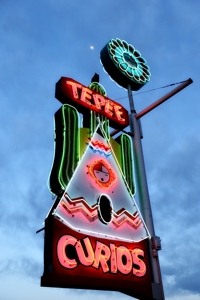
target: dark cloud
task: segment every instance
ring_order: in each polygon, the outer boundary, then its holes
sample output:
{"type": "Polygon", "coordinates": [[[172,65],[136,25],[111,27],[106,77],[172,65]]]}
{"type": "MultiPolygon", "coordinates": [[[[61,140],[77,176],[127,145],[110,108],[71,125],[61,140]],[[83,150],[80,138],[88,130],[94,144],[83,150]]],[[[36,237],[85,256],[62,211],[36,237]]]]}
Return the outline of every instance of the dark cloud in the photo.
{"type": "Polygon", "coordinates": [[[165,278],[173,278],[165,286],[173,292],[177,289],[182,289],[186,291],[193,291],[200,294],[197,270],[199,247],[199,232],[200,228],[199,221],[200,209],[198,196],[200,192],[199,183],[199,174],[200,158],[199,153],[200,141],[199,137],[190,135],[185,139],[191,143],[185,141],[170,153],[166,153],[166,157],[162,159],[162,163],[150,172],[150,178],[152,193],[151,195],[156,227],[157,231],[161,236],[164,255],[161,253],[162,272],[165,278]]]}
{"type": "Polygon", "coordinates": [[[179,290],[180,289],[187,291],[192,291],[197,294],[200,295],[199,281],[200,275],[200,271],[198,269],[198,262],[197,265],[197,270],[191,273],[189,269],[187,270],[189,271],[185,273],[187,274],[181,275],[180,273],[180,278],[176,286],[179,290]]]}
{"type": "MultiPolygon", "coordinates": [[[[0,267],[1,274],[4,276],[8,276],[10,274],[14,275],[27,276],[38,279],[37,278],[40,276],[41,276],[40,270],[41,268],[40,263],[37,263],[30,258],[26,258],[23,257],[23,258],[14,259],[10,259],[0,267]]],[[[15,249],[13,249],[13,252],[15,252],[15,249]]]]}

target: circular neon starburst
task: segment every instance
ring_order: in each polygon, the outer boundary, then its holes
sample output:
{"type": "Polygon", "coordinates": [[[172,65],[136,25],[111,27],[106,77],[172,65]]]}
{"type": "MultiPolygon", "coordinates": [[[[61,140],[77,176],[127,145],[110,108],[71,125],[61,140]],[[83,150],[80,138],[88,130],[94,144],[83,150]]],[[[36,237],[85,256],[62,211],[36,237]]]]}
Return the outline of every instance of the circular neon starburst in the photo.
{"type": "Polygon", "coordinates": [[[128,77],[132,78],[137,82],[147,83],[150,79],[150,75],[149,68],[146,63],[145,59],[141,56],[140,52],[136,50],[133,46],[124,41],[119,40],[121,39],[115,39],[117,40],[112,39],[108,44],[109,52],[113,60],[117,65],[120,70],[128,77]]]}
{"type": "Polygon", "coordinates": [[[104,67],[107,72],[117,83],[123,87],[127,88],[128,84],[130,84],[132,89],[136,91],[149,81],[151,76],[150,71],[145,59],[141,56],[140,52],[136,50],[133,46],[124,41],[117,38],[118,39],[111,39],[107,44],[101,51],[101,60],[104,67]]]}

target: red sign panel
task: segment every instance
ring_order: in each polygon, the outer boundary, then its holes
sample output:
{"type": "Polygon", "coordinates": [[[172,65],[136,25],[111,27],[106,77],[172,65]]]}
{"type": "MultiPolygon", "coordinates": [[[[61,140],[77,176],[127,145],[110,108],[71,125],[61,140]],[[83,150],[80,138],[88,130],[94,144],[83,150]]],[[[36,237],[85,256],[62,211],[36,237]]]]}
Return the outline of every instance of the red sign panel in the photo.
{"type": "Polygon", "coordinates": [[[146,241],[142,241],[138,243],[130,243],[119,241],[112,241],[82,234],[72,230],[53,217],[46,221],[45,240],[45,269],[44,274],[41,279],[41,286],[47,286],[76,288],[103,289],[119,291],[134,297],[141,299],[152,299],[152,293],[149,266],[148,263],[146,241]]]}
{"type": "Polygon", "coordinates": [[[57,82],[56,87],[56,97],[61,103],[66,104],[70,104],[77,108],[81,112],[85,112],[85,109],[92,110],[105,116],[110,120],[111,127],[117,128],[121,129],[127,127],[129,124],[129,120],[128,111],[120,104],[106,97],[99,94],[71,78],[61,77],[61,79],[57,82]]]}

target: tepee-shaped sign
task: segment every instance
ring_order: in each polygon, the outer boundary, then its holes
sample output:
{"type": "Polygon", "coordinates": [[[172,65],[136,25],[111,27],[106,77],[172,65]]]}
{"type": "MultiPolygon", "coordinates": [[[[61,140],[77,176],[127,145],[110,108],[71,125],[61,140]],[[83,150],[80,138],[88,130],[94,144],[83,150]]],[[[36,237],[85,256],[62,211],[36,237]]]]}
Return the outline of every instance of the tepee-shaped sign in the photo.
{"type": "Polygon", "coordinates": [[[88,234],[96,237],[114,240],[121,240],[129,242],[138,242],[150,236],[140,213],[134,198],[119,164],[113,149],[104,129],[103,122],[99,120],[99,122],[74,173],[65,190],[54,212],[54,216],[60,220],[65,224],[74,230],[79,232],[88,234]]]}

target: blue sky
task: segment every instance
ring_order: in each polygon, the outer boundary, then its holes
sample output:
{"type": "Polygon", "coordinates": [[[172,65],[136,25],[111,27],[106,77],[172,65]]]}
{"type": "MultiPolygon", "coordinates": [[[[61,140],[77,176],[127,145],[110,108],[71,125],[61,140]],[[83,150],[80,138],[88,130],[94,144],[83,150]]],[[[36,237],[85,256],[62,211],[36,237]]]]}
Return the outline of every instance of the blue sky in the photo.
{"type": "MultiPolygon", "coordinates": [[[[199,62],[200,39],[199,35],[200,21],[199,15],[200,7],[199,0],[171,0],[165,1],[153,0],[135,1],[127,0],[123,1],[40,0],[42,1],[0,0],[0,98],[1,104],[0,117],[1,121],[0,134],[1,141],[0,152],[1,171],[0,176],[1,203],[0,232],[0,279],[1,285],[0,298],[6,300],[29,299],[81,299],[96,299],[101,300],[108,296],[112,299],[118,298],[124,300],[130,297],[118,293],[40,288],[40,280],[43,270],[43,233],[35,234],[36,230],[41,229],[43,221],[52,203],[52,197],[47,188],[47,181],[53,158],[53,115],[61,105],[54,97],[55,84],[61,76],[70,77],[88,86],[95,72],[100,75],[100,80],[111,99],[118,101],[128,108],[127,92],[116,85],[103,70],[99,60],[99,52],[111,38],[121,38],[134,46],[146,59],[151,71],[151,81],[140,91],[142,92],[192,78],[194,83],[141,119],[144,137],[143,146],[148,182],[156,233],[162,240],[162,249],[160,259],[166,300],[200,300],[200,266],[199,262],[200,246],[200,202],[199,198],[200,190],[200,145],[199,62]]],[[[167,88],[141,94],[134,96],[137,113],[168,92],[172,88],[167,88]]]]}

